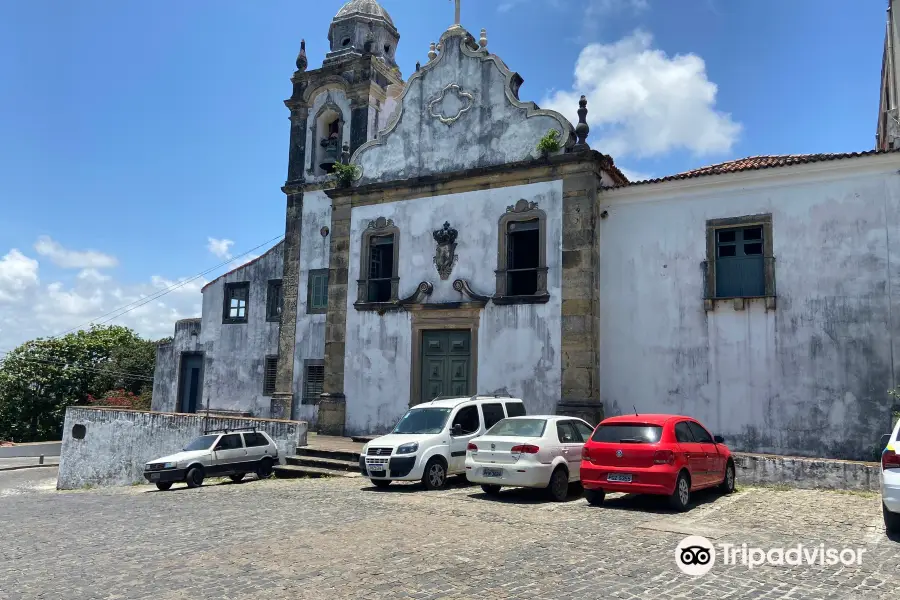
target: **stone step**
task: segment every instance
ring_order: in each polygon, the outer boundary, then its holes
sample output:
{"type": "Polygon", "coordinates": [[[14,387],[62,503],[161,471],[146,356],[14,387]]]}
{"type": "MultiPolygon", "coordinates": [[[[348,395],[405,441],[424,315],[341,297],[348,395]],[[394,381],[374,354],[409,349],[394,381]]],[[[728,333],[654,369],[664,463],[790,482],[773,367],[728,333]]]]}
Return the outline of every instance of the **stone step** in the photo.
{"type": "Polygon", "coordinates": [[[358,464],[360,453],[348,450],[334,450],[305,446],[296,448],[296,455],[307,457],[352,462],[358,464]]]}
{"type": "Polygon", "coordinates": [[[286,457],[287,464],[296,466],[313,467],[342,471],[359,471],[359,461],[342,460],[312,456],[299,455],[297,456],[290,456],[286,457]]]}
{"type": "Polygon", "coordinates": [[[334,477],[354,477],[360,475],[338,470],[326,469],[315,467],[291,465],[278,465],[273,468],[274,474],[279,478],[298,478],[307,477],[311,478],[334,477]]]}

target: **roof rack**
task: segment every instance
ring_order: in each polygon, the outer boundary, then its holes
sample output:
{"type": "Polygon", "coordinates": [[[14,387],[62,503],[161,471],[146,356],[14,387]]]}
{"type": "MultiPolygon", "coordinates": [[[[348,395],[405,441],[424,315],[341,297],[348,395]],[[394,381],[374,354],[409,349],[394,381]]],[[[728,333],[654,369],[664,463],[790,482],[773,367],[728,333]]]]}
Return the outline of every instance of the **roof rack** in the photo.
{"type": "Polygon", "coordinates": [[[473,395],[469,400],[474,400],[480,397],[507,398],[511,398],[512,397],[508,391],[507,388],[503,387],[493,392],[473,395]]]}
{"type": "Polygon", "coordinates": [[[212,429],[205,430],[204,435],[207,435],[211,433],[217,433],[221,432],[224,433],[230,433],[248,431],[256,432],[258,427],[236,427],[232,428],[212,429]]]}

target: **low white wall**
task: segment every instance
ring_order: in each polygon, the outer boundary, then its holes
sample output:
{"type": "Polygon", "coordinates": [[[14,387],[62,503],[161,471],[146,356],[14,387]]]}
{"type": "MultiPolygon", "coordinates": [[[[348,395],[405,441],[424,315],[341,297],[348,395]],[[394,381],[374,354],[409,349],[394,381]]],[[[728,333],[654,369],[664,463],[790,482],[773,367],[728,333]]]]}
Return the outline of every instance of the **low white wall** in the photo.
{"type": "Polygon", "coordinates": [[[298,446],[306,446],[307,422],[246,418],[237,418],[184,414],[81,407],[68,407],[65,417],[57,489],[75,489],[87,486],[107,486],[128,485],[144,481],[143,468],[148,461],[180,451],[187,443],[208,429],[241,428],[255,427],[266,432],[277,442],[280,460],[295,453],[298,446]],[[81,440],[73,438],[73,427],[79,423],[87,429],[81,440]]]}

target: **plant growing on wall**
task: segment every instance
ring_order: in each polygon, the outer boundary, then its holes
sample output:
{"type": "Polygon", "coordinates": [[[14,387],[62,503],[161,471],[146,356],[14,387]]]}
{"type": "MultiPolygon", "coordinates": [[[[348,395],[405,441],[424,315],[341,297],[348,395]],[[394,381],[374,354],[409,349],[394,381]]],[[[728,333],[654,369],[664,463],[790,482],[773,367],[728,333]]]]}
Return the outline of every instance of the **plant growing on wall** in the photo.
{"type": "Polygon", "coordinates": [[[549,154],[557,152],[560,150],[561,146],[559,139],[560,132],[554,129],[550,129],[545,136],[541,138],[537,145],[537,149],[545,156],[549,154]]]}
{"type": "Polygon", "coordinates": [[[356,165],[350,164],[335,163],[333,167],[333,173],[340,187],[349,187],[358,176],[359,170],[356,165]]]}

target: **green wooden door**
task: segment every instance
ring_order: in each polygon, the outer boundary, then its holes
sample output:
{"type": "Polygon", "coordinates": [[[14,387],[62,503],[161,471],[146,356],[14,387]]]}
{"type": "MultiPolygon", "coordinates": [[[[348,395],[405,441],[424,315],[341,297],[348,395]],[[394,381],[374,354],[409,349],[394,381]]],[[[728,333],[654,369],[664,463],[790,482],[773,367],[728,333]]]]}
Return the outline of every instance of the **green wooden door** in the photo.
{"type": "Polygon", "coordinates": [[[439,396],[465,396],[470,394],[470,376],[471,347],[470,332],[466,330],[438,330],[423,332],[422,351],[422,397],[419,402],[429,401],[439,396]]]}

